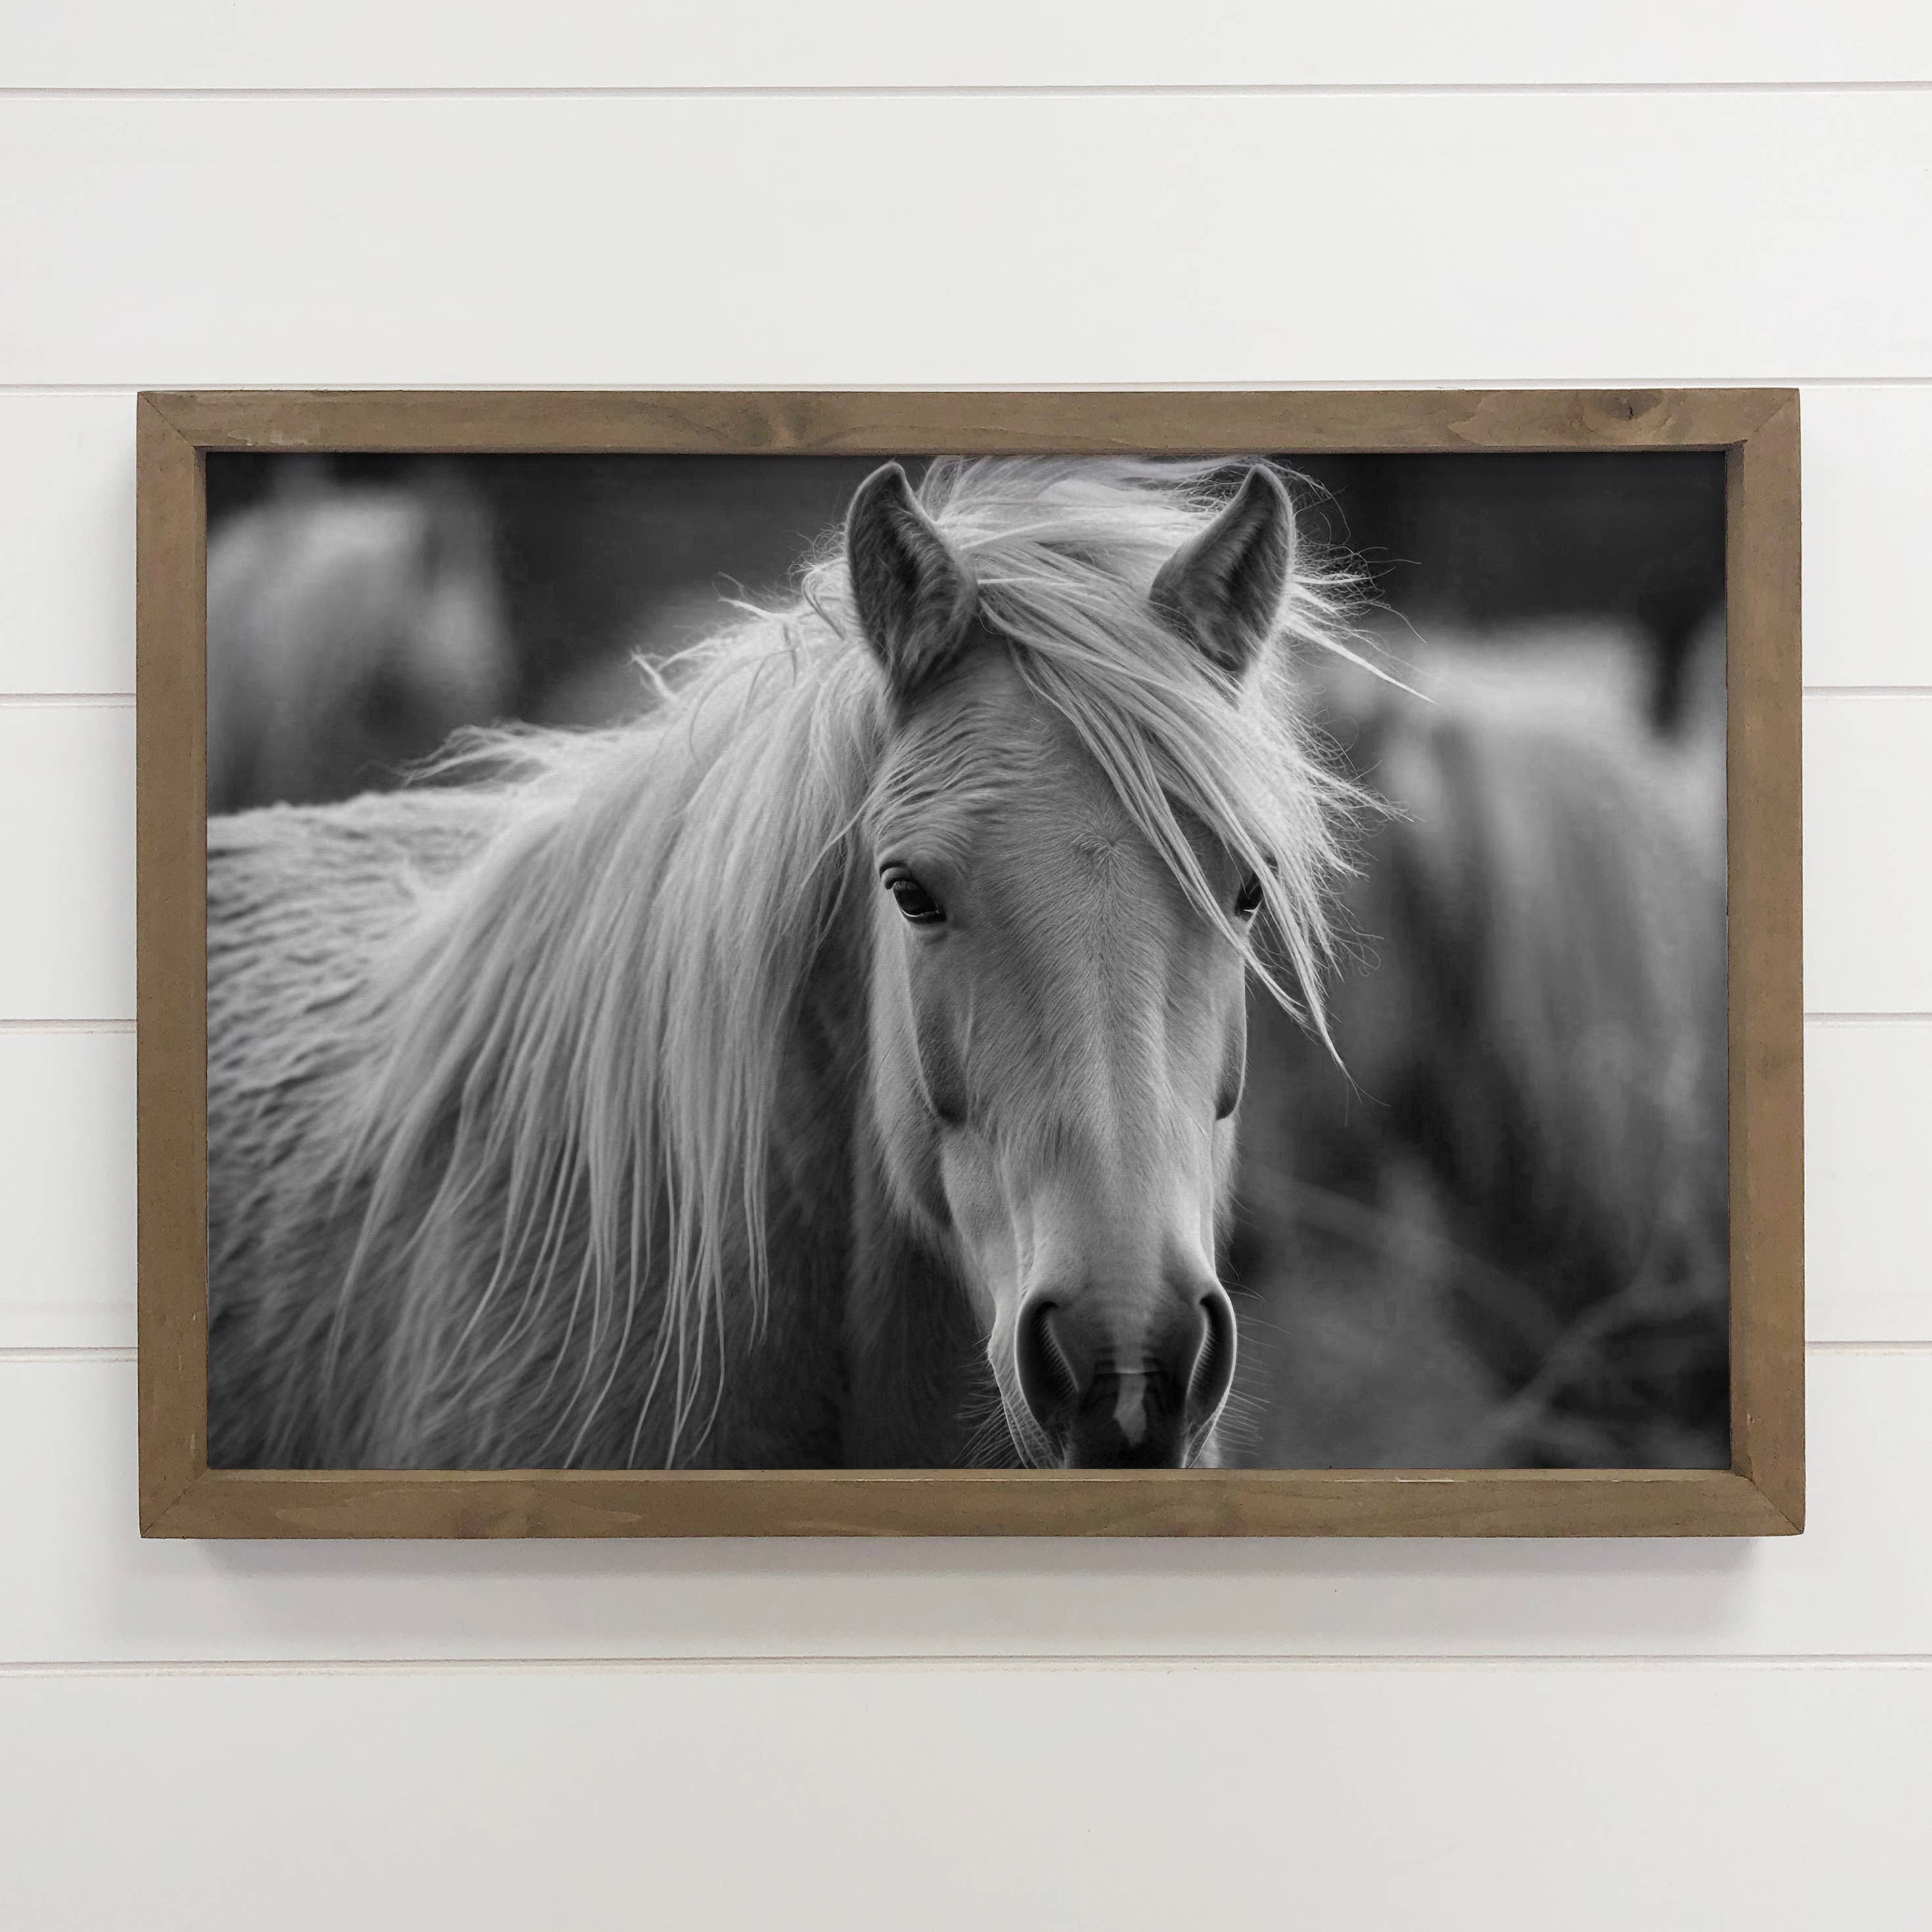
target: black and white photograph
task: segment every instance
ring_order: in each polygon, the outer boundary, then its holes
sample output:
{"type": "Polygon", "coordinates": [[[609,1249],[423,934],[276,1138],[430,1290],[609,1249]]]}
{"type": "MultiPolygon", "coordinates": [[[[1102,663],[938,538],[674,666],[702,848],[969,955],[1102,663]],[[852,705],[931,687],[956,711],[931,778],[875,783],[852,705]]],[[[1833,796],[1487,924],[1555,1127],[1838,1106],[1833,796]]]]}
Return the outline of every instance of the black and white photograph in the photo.
{"type": "Polygon", "coordinates": [[[1729,1468],[1724,468],[1721,452],[1649,451],[1236,457],[209,454],[207,484],[208,1462],[216,1469],[1729,1468]]]}

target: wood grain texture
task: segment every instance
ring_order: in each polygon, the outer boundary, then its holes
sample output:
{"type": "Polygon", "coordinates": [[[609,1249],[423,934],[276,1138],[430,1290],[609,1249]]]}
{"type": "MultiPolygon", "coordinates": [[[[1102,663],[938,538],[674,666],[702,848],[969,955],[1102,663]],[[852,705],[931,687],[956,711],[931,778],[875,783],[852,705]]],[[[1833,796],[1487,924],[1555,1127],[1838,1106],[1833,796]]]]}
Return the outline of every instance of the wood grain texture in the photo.
{"type": "Polygon", "coordinates": [[[638,395],[514,393],[153,394],[140,403],[139,532],[141,1518],[154,1536],[1040,1535],[1735,1535],[1792,1534],[1802,1526],[1802,956],[1800,936],[1798,404],[1790,391],[1516,392],[686,392],[638,395]],[[204,450],[369,448],[749,451],[1724,448],[1729,466],[1730,873],[1732,1472],[212,1472],[206,1468],[204,450]]]}
{"type": "Polygon", "coordinates": [[[1728,910],[1732,1456],[1733,1468],[1754,1484],[1793,1529],[1802,1529],[1804,1511],[1803,982],[1799,413],[1793,394],[1728,455],[1726,521],[1728,910]]]}
{"type": "Polygon", "coordinates": [[[1733,1473],[1662,1471],[1076,1472],[963,1470],[939,1472],[727,1472],[692,1473],[592,1472],[203,1472],[172,1505],[143,1518],[149,1536],[342,1537],[1040,1536],[1043,1537],[1428,1536],[1722,1536],[1786,1534],[1798,1526],[1746,1478],[1733,1473]]]}
{"type": "Polygon", "coordinates": [[[187,440],[206,450],[597,452],[640,450],[697,454],[1297,452],[1319,454],[1414,451],[1530,452],[1580,448],[1723,448],[1742,442],[1793,398],[1790,392],[1746,388],[1726,390],[1074,391],[296,392],[149,392],[146,399],[187,440]]]}
{"type": "Polygon", "coordinates": [[[206,1470],[207,1388],[206,836],[206,478],[201,454],[145,401],[137,406],[136,974],[140,1500],[144,1521],[164,1514],[201,1479],[206,1470]]]}

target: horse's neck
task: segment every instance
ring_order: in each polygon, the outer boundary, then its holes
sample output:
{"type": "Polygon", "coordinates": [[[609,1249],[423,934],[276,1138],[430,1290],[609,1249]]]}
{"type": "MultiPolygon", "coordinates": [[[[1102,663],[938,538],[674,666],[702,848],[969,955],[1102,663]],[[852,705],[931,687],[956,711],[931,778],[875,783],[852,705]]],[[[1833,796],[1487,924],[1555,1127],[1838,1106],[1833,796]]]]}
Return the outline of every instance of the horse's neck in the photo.
{"type": "Polygon", "coordinates": [[[794,1063],[806,1072],[799,1096],[807,1111],[787,1110],[809,1145],[838,1148],[844,1267],[839,1342],[843,1364],[840,1460],[846,1467],[925,1467],[957,1464],[974,1431],[975,1403],[988,1378],[964,1290],[949,1263],[910,1237],[891,1206],[876,1140],[867,1123],[870,922],[865,893],[847,895],[848,914],[838,921],[802,1010],[794,1063]],[[835,1114],[844,1130],[835,1133],[827,1124],[835,1114]]]}
{"type": "Polygon", "coordinates": [[[908,1235],[886,1200],[877,1159],[862,1154],[854,1195],[851,1267],[846,1285],[844,1463],[850,1468],[928,1468],[956,1465],[968,1459],[980,1410],[992,1410],[991,1383],[964,1288],[949,1263],[908,1235]]]}
{"type": "Polygon", "coordinates": [[[844,1336],[848,1372],[843,1462],[850,1468],[952,1466],[968,1460],[975,1431],[975,1403],[989,1412],[994,1399],[965,1292],[949,1263],[912,1238],[890,1208],[877,1153],[860,1133],[854,1190],[852,1259],[848,1282],[844,1336]]]}

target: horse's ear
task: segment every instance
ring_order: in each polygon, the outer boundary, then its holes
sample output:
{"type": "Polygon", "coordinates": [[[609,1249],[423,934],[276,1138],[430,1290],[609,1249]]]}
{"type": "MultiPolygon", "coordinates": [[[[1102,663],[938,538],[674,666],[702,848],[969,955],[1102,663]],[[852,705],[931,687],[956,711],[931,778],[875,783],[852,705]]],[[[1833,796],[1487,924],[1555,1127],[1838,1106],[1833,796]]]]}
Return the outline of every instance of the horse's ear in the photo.
{"type": "Polygon", "coordinates": [[[950,662],[968,633],[976,596],[970,576],[916,502],[903,470],[896,462],[884,464],[861,484],[852,500],[846,524],[846,548],[854,602],[867,639],[884,668],[895,696],[905,700],[950,662]]]}
{"type": "Polygon", "coordinates": [[[1258,465],[1251,468],[1235,496],[1207,529],[1177,551],[1160,570],[1152,588],[1151,601],[1160,616],[1237,681],[1246,676],[1272,633],[1292,574],[1295,548],[1293,514],[1286,489],[1269,468],[1258,465]]]}

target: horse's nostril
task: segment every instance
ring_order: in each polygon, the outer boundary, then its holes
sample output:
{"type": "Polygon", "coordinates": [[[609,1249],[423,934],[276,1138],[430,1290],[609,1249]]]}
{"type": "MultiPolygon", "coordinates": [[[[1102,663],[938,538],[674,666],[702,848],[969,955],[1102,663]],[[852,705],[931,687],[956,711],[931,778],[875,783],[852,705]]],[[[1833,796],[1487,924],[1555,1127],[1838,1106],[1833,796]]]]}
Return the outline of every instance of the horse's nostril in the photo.
{"type": "Polygon", "coordinates": [[[1055,1322],[1059,1304],[1043,1297],[1029,1302],[1022,1311],[1016,1338],[1016,1360],[1022,1396],[1036,1420],[1049,1427],[1078,1402],[1085,1379],[1075,1364],[1055,1322]]]}
{"type": "Polygon", "coordinates": [[[1234,1309],[1226,1292],[1216,1283],[1202,1296],[1198,1305],[1203,1330],[1187,1385],[1187,1406],[1196,1418],[1204,1420],[1213,1417],[1224,1402],[1232,1384],[1236,1360],[1236,1331],[1234,1309]]]}
{"type": "Polygon", "coordinates": [[[1203,1292],[1181,1288],[1151,1321],[1110,1317],[1104,1299],[1088,1293],[1070,1304],[1041,1294],[1022,1306],[1013,1344],[1021,1395],[1034,1420],[1076,1466],[1141,1465],[1173,1467],[1184,1460],[1219,1412],[1232,1384],[1235,1356],[1234,1316],[1231,1302],[1217,1284],[1203,1292]]]}

